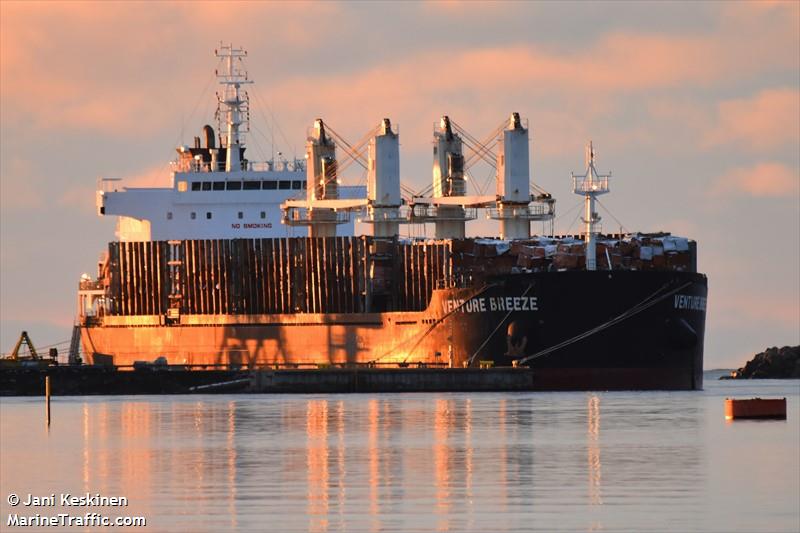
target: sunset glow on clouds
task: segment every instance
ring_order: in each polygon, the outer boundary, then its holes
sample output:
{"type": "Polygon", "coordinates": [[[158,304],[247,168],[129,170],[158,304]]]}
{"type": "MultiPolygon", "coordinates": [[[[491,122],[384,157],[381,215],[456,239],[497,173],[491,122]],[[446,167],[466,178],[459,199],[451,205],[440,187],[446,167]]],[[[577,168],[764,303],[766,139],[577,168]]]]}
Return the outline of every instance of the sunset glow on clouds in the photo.
{"type": "Polygon", "coordinates": [[[800,175],[797,170],[778,163],[762,163],[752,167],[734,169],[720,177],[715,181],[710,192],[713,196],[736,195],[759,197],[780,197],[797,198],[800,193],[800,175]]]}
{"type": "MultiPolygon", "coordinates": [[[[166,184],[175,145],[190,141],[205,123],[214,123],[213,50],[221,40],[246,47],[254,94],[253,132],[248,139],[251,157],[271,152],[273,142],[288,155],[302,150],[306,128],[319,116],[348,138],[357,139],[383,117],[390,117],[401,131],[401,175],[417,190],[429,184],[431,125],[445,112],[481,139],[515,110],[531,121],[533,179],[557,196],[560,214],[580,200],[569,192],[568,172],[582,170],[584,142],[594,139],[602,169],[614,170],[613,193],[604,201],[630,229],[670,230],[669,221],[689,220],[700,248],[700,266],[710,277],[707,365],[721,364],[733,346],[760,349],[771,343],[798,343],[798,328],[777,320],[773,328],[750,326],[747,318],[718,294],[747,285],[749,294],[766,294],[783,315],[798,308],[800,197],[800,4],[795,1],[675,3],[526,2],[322,3],[273,2],[99,3],[2,1],[0,5],[0,201],[2,205],[0,350],[7,350],[23,324],[13,317],[33,317],[38,307],[58,308],[71,319],[75,279],[91,268],[104,242],[113,238],[113,221],[94,217],[93,196],[81,202],[100,176],[125,177],[140,185],[166,184]],[[737,244],[764,236],[779,241],[782,269],[761,277],[729,266],[756,263],[759,253],[737,244]],[[43,293],[31,295],[23,281],[34,272],[42,276],[53,253],[63,267],[43,281],[43,293]],[[273,112],[282,134],[269,138],[273,112]]],[[[38,325],[47,336],[69,335],[49,319],[38,325]]]]}
{"type": "Polygon", "coordinates": [[[711,145],[734,144],[738,149],[760,152],[776,149],[797,147],[800,143],[800,132],[797,127],[797,122],[800,115],[800,92],[795,89],[780,88],[765,90],[750,98],[726,100],[718,104],[718,120],[716,128],[708,132],[707,142],[711,145]]]}

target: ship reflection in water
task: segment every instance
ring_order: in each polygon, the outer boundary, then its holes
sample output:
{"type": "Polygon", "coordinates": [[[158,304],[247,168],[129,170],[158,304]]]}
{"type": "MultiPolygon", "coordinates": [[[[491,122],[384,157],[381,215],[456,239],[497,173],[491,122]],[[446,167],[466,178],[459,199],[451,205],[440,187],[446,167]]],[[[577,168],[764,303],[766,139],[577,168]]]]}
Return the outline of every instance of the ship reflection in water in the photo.
{"type": "Polygon", "coordinates": [[[601,482],[601,466],[599,440],[600,428],[600,401],[599,397],[595,395],[591,395],[588,400],[587,416],[588,424],[588,440],[587,449],[588,453],[589,489],[589,500],[592,505],[602,505],[601,482]]]}
{"type": "MultiPolygon", "coordinates": [[[[4,493],[96,493],[126,496],[130,503],[123,514],[147,516],[149,526],[158,531],[397,531],[664,530],[746,530],[764,523],[733,520],[727,498],[737,489],[750,495],[737,503],[741,512],[759,516],[757,506],[772,505],[771,530],[790,530],[795,526],[797,485],[779,472],[797,470],[797,416],[775,425],[725,426],[716,396],[688,393],[645,393],[451,394],[97,398],[56,398],[50,432],[45,431],[40,399],[2,400],[2,465],[0,487],[4,493]],[[732,474],[725,462],[742,448],[725,453],[730,431],[738,431],[737,439],[769,447],[759,476],[732,474]],[[759,493],[760,476],[772,476],[759,493]]],[[[797,395],[790,398],[790,409],[797,409],[797,395]]],[[[11,510],[3,500],[4,517],[11,510]]]]}

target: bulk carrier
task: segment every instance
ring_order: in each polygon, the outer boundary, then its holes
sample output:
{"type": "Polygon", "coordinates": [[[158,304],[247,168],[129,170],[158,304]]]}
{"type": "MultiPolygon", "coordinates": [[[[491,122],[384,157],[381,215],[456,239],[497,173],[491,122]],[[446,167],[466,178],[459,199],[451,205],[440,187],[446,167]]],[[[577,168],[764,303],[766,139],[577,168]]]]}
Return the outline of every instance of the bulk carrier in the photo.
{"type": "Polygon", "coordinates": [[[610,175],[599,174],[590,142],[584,172],[572,175],[573,191],[584,198],[584,231],[579,235],[553,236],[554,199],[530,181],[528,129],[516,112],[484,141],[477,140],[445,115],[433,130],[433,186],[421,194],[405,194],[400,181],[399,134],[385,118],[358,143],[348,143],[319,118],[309,131],[304,159],[249,161],[244,144],[250,109],[243,50],[224,45],[216,53],[221,64],[217,131],[207,125],[191,146],[178,147],[170,188],[131,188],[114,179],[100,179],[97,195],[98,215],[118,217],[117,238],[99,260],[97,278],[82,276],[78,296],[80,338],[88,363],[126,366],[142,360],[181,365],[240,368],[330,366],[409,367],[529,366],[542,389],[701,389],[707,281],[696,269],[696,242],[669,234],[602,234],[596,198],[610,191],[610,175]],[[466,173],[479,158],[495,167],[496,194],[468,196],[466,173]],[[465,226],[480,213],[499,222],[500,236],[495,238],[466,238],[465,226]],[[355,162],[365,168],[367,187],[341,185],[342,168],[355,162]],[[401,228],[420,228],[434,226],[434,237],[401,237],[401,228]],[[356,219],[372,228],[371,235],[353,236],[356,219]],[[535,221],[551,229],[538,236],[530,234],[535,221]]]}

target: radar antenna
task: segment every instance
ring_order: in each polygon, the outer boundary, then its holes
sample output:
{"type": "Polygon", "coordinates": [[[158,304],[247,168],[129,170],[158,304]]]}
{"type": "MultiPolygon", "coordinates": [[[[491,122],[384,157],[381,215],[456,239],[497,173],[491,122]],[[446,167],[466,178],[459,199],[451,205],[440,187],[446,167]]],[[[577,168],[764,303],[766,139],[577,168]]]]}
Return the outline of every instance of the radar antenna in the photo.
{"type": "Polygon", "coordinates": [[[217,115],[220,122],[218,130],[222,131],[221,122],[224,114],[227,128],[226,143],[226,172],[242,170],[242,158],[243,134],[249,131],[249,96],[246,91],[240,91],[241,85],[253,83],[248,78],[247,72],[244,68],[242,59],[247,56],[247,52],[240,48],[235,48],[231,45],[221,45],[219,49],[215,50],[215,55],[225,61],[225,68],[224,72],[215,71],[218,81],[223,87],[222,93],[217,92],[218,106],[217,115]]]}

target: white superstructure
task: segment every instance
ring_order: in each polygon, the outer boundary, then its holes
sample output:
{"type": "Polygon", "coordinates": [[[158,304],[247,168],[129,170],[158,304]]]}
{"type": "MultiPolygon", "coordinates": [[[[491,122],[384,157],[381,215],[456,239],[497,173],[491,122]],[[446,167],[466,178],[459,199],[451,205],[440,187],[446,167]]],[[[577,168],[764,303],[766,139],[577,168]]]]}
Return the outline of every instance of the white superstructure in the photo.
{"type": "MultiPolygon", "coordinates": [[[[223,45],[215,54],[225,63],[225,71],[216,73],[223,90],[218,95],[218,114],[225,119],[226,134],[219,137],[219,147],[212,126],[203,127],[204,147],[199,136],[195,137],[193,146],[182,146],[177,149],[177,159],[172,163],[171,182],[168,187],[125,187],[123,180],[104,178],[99,181],[96,202],[99,216],[118,216],[117,236],[120,241],[139,241],[185,239],[265,238],[291,236],[293,229],[282,224],[281,204],[291,199],[302,198],[307,196],[306,162],[302,159],[255,162],[245,158],[245,134],[248,129],[249,99],[241,86],[252,83],[243,67],[244,50],[223,45]]],[[[339,187],[339,197],[343,199],[366,196],[365,187],[343,187],[339,187]]],[[[353,235],[353,222],[347,222],[338,228],[339,235],[353,235]]]]}
{"type": "Polygon", "coordinates": [[[432,183],[427,193],[412,193],[405,199],[401,196],[399,134],[387,117],[369,131],[360,142],[351,144],[318,118],[307,137],[305,159],[280,159],[254,163],[245,156],[245,134],[249,132],[250,99],[243,87],[252,83],[242,65],[247,52],[229,45],[214,51],[225,69],[215,72],[222,89],[217,95],[218,134],[206,124],[191,146],[178,146],[168,187],[126,187],[120,179],[104,178],[99,181],[96,202],[99,216],[118,216],[117,237],[120,241],[152,241],[286,237],[291,236],[331,237],[353,235],[355,220],[371,225],[373,236],[392,238],[399,235],[400,224],[434,224],[436,238],[465,238],[465,223],[476,218],[478,209],[487,209],[487,218],[499,220],[501,239],[522,239],[530,237],[530,221],[553,221],[555,200],[530,180],[528,127],[515,112],[482,142],[444,115],[434,130],[432,183]],[[496,194],[467,195],[467,173],[470,165],[481,159],[495,168],[496,194]],[[340,183],[340,173],[352,162],[364,167],[367,186],[345,186],[340,183]],[[343,161],[337,161],[337,147],[344,153],[343,161]],[[471,155],[465,159],[464,148],[471,149],[471,155]]]}

